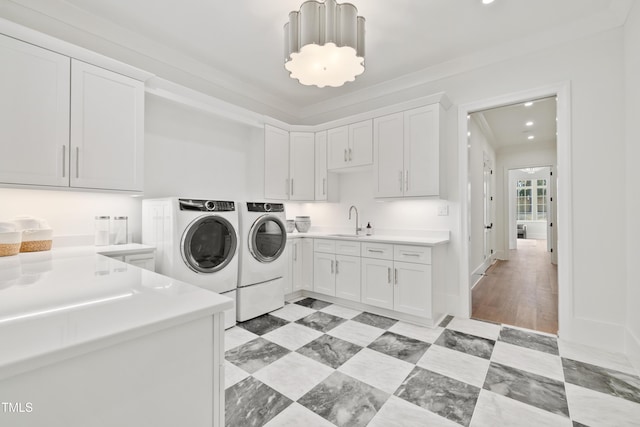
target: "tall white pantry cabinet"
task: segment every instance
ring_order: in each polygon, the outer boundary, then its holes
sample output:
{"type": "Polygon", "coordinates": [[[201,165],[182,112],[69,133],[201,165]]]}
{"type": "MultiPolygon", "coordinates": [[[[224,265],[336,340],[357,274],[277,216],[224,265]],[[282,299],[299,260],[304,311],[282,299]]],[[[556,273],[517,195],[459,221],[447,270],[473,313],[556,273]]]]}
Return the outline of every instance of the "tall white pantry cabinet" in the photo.
{"type": "Polygon", "coordinates": [[[7,36],[0,35],[0,137],[2,152],[0,159],[0,180],[1,184],[84,188],[140,192],[143,188],[144,83],[131,78],[7,36]]]}

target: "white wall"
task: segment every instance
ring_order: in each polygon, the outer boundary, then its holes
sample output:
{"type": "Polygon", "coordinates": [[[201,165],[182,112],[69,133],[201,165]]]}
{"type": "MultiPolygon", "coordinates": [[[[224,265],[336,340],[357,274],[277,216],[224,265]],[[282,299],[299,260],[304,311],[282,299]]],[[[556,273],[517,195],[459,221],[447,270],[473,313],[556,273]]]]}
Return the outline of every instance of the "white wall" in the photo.
{"type": "MultiPolygon", "coordinates": [[[[470,202],[470,225],[469,262],[470,283],[471,287],[482,278],[481,274],[490,266],[491,259],[485,259],[484,242],[485,226],[484,213],[484,162],[486,154],[491,163],[491,168],[495,169],[497,165],[495,152],[488,138],[479,122],[477,114],[472,114],[469,123],[469,180],[470,202]]],[[[498,202],[494,200],[494,205],[492,222],[496,225],[491,233],[491,247],[495,250],[495,232],[498,224],[495,220],[495,208],[498,202]]],[[[491,177],[491,194],[496,194],[495,172],[491,177]]]]}
{"type": "Polygon", "coordinates": [[[124,194],[45,190],[17,189],[10,189],[0,188],[0,220],[7,220],[17,216],[27,215],[45,219],[53,229],[54,235],[54,247],[63,244],[93,244],[93,238],[95,226],[95,216],[129,216],[129,231],[132,241],[140,242],[141,234],[140,218],[141,214],[141,199],[124,194]]]}
{"type": "Polygon", "coordinates": [[[626,352],[634,364],[638,372],[640,372],[640,281],[637,269],[640,253],[638,246],[640,239],[640,227],[638,223],[638,212],[640,212],[640,201],[637,185],[640,181],[640,169],[637,164],[640,157],[640,138],[637,125],[640,116],[640,2],[635,2],[627,21],[625,29],[625,61],[626,123],[626,188],[625,188],[627,208],[626,213],[627,218],[625,232],[627,239],[626,243],[627,269],[627,313],[626,324],[627,328],[626,345],[626,352]]]}
{"type": "Polygon", "coordinates": [[[145,198],[174,196],[185,197],[237,200],[244,199],[257,192],[261,184],[256,182],[256,165],[262,165],[261,156],[263,149],[263,134],[262,130],[228,121],[196,110],[190,109],[152,95],[147,95],[145,109],[145,198]]]}

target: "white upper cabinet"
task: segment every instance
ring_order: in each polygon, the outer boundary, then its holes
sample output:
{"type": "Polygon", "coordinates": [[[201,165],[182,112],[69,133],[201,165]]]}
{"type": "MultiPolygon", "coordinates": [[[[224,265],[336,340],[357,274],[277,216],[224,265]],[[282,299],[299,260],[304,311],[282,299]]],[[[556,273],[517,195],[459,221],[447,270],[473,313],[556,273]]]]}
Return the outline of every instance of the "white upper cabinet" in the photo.
{"type": "Polygon", "coordinates": [[[265,187],[264,191],[266,199],[288,200],[289,194],[289,132],[269,125],[265,125],[265,136],[264,157],[265,161],[264,180],[265,187]]]}
{"type": "Polygon", "coordinates": [[[315,153],[315,134],[310,132],[291,132],[289,146],[290,154],[289,158],[290,166],[290,183],[289,200],[306,201],[314,200],[315,196],[315,189],[314,185],[315,179],[314,163],[315,153]]]}
{"type": "Polygon", "coordinates": [[[328,200],[328,182],[327,159],[327,131],[324,131],[315,133],[315,201],[324,201],[328,200]]]}
{"type": "Polygon", "coordinates": [[[372,120],[364,121],[328,130],[327,133],[328,158],[328,170],[348,168],[373,164],[373,157],[372,120]]]}
{"type": "Polygon", "coordinates": [[[11,38],[0,35],[0,145],[2,149],[0,156],[0,182],[8,184],[21,184],[51,186],[69,186],[69,112],[70,82],[70,58],[11,38]]]}
{"type": "Polygon", "coordinates": [[[438,104],[423,107],[374,119],[374,197],[419,197],[438,196],[442,195],[442,186],[440,162],[442,154],[442,137],[441,132],[443,116],[442,107],[438,104]]]}
{"type": "Polygon", "coordinates": [[[136,80],[80,61],[72,60],[71,81],[71,187],[136,191],[143,191],[144,163],[143,153],[144,123],[144,84],[136,80]]]}

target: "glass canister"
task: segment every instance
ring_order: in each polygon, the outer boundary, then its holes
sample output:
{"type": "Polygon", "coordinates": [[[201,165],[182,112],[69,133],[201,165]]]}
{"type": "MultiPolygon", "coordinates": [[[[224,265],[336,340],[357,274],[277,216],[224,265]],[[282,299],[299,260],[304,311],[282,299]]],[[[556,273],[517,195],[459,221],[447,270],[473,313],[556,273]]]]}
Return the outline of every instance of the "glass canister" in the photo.
{"type": "Polygon", "coordinates": [[[128,216],[116,216],[113,221],[114,229],[113,231],[115,235],[114,242],[115,245],[123,244],[127,244],[128,230],[128,216]]]}
{"type": "Polygon", "coordinates": [[[109,245],[110,227],[110,216],[95,216],[95,246],[104,246],[109,245]]]}

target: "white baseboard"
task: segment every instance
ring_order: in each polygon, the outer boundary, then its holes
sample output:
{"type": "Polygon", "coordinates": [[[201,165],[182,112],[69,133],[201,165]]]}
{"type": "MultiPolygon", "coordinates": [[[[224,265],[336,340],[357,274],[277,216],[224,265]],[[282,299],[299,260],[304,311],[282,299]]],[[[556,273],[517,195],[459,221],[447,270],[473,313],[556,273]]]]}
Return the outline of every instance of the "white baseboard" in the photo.
{"type": "Polygon", "coordinates": [[[623,325],[603,322],[591,319],[581,318],[575,317],[565,321],[561,316],[559,322],[559,337],[568,341],[599,348],[610,352],[621,353],[625,353],[625,328],[623,325]]]}
{"type": "Polygon", "coordinates": [[[638,374],[640,376],[640,338],[634,334],[629,328],[626,328],[625,333],[625,353],[627,357],[638,374]]]}

